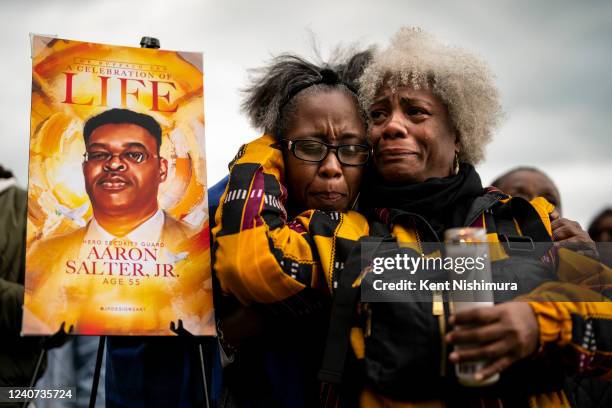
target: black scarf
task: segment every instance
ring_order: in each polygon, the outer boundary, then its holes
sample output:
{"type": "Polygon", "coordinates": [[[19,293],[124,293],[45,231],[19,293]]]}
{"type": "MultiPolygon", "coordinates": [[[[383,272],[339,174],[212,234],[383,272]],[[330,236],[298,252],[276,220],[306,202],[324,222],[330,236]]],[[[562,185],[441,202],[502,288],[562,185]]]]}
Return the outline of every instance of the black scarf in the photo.
{"type": "Polygon", "coordinates": [[[471,164],[461,163],[458,174],[442,178],[431,178],[421,183],[403,184],[385,182],[375,171],[367,171],[361,188],[360,206],[366,213],[370,213],[376,209],[388,209],[389,219],[384,221],[392,224],[394,218],[406,213],[416,214],[424,218],[431,226],[438,237],[427,237],[427,239],[442,239],[444,230],[451,228],[463,226],[472,201],[484,193],[480,177],[471,164]]]}

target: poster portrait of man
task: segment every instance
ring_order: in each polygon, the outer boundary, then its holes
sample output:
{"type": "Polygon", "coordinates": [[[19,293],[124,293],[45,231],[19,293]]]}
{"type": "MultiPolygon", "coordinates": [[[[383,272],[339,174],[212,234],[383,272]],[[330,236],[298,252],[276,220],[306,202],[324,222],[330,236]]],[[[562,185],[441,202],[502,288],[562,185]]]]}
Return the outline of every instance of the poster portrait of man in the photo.
{"type": "MultiPolygon", "coordinates": [[[[76,114],[66,119],[63,111],[47,117],[34,131],[31,155],[29,237],[26,259],[26,277],[23,334],[54,334],[63,322],[66,328],[72,326],[76,334],[157,335],[171,334],[170,324],[180,319],[186,329],[195,334],[214,334],[205,179],[205,171],[201,171],[203,156],[197,130],[203,127],[200,122],[202,99],[196,90],[194,100],[184,104],[174,103],[177,112],[151,113],[144,104],[151,95],[133,93],[141,105],[100,108],[79,105],[71,106],[76,114]],[[39,139],[58,147],[52,152],[46,152],[39,139]]],[[[59,77],[73,93],[87,88],[74,81],[72,76],[59,72],[59,77]]],[[[100,63],[82,57],[82,64],[100,63]]],[[[154,68],[161,71],[167,67],[159,65],[154,68]]],[[[68,101],[75,105],[76,97],[68,101]]]]}
{"type": "Polygon", "coordinates": [[[158,241],[162,234],[182,234],[186,237],[193,233],[188,224],[174,219],[160,209],[157,200],[159,184],[166,180],[168,167],[166,159],[160,156],[161,134],[161,127],[151,116],[125,109],[111,109],[89,119],[86,123],[83,131],[86,148],[83,164],[83,170],[86,190],[92,204],[94,215],[85,235],[85,240],[100,239],[115,239],[119,237],[128,237],[132,241],[138,241],[138,238],[158,241]]]}

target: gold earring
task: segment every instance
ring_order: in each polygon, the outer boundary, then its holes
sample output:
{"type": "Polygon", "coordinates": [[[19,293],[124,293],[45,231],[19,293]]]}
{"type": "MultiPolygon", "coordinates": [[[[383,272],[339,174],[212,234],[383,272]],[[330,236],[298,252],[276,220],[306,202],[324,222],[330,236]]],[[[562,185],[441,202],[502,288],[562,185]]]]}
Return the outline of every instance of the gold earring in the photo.
{"type": "Polygon", "coordinates": [[[459,172],[460,168],[458,154],[456,151],[455,154],[453,162],[454,169],[454,173],[456,176],[459,172]]]}

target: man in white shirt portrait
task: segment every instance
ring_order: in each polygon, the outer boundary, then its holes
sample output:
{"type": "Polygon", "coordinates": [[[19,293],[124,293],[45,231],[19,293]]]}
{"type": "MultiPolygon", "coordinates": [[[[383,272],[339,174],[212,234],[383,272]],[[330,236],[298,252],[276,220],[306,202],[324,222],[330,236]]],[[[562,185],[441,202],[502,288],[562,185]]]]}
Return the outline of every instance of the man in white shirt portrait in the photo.
{"type": "Polygon", "coordinates": [[[61,322],[77,322],[79,332],[98,331],[110,313],[116,313],[116,319],[126,318],[126,325],[133,325],[137,317],[125,311],[147,311],[147,301],[139,299],[131,300],[131,287],[145,287],[151,299],[150,309],[156,308],[156,315],[152,317],[144,312],[138,326],[146,330],[158,327],[160,319],[170,318],[179,306],[175,304],[161,305],[155,294],[160,293],[170,285],[179,285],[177,266],[189,256],[189,239],[197,231],[193,227],[170,216],[159,207],[157,198],[160,184],[166,180],[168,172],[168,161],[160,155],[162,131],[158,122],[151,116],[126,109],[110,109],[88,119],[84,126],[83,135],[86,149],[82,166],[86,191],[91,203],[93,216],[87,225],[67,234],[44,239],[33,245],[28,252],[26,296],[30,296],[26,311],[26,322],[39,330],[55,332],[61,322]],[[108,305],[108,310],[86,309],[92,303],[108,305]],[[112,286],[112,297],[99,290],[101,284],[112,286]],[[97,302],[90,302],[93,296],[97,296],[97,302]],[[80,319],[86,313],[88,319],[80,319]]]}

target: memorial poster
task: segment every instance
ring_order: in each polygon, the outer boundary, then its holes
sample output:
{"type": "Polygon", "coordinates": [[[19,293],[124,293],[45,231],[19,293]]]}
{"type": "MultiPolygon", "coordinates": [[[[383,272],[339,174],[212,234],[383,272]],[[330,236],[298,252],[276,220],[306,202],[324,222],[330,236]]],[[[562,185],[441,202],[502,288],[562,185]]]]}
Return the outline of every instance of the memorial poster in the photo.
{"type": "Polygon", "coordinates": [[[203,59],[200,53],[106,45],[32,35],[32,81],[25,298],[23,328],[24,335],[49,335],[72,326],[74,335],[172,335],[171,324],[178,325],[180,320],[187,331],[196,335],[211,335],[215,333],[210,263],[209,218],[207,200],[203,94],[203,59]]]}

